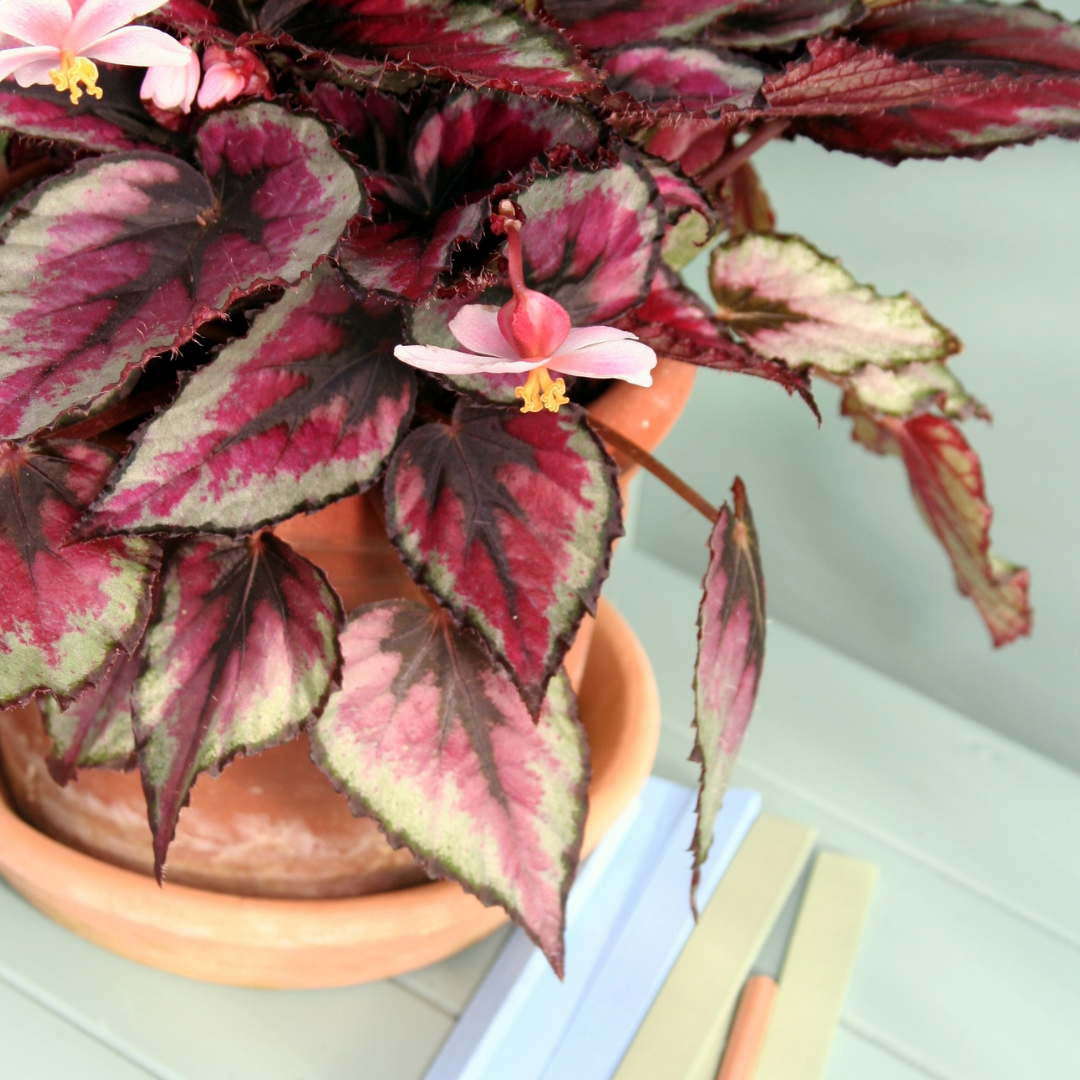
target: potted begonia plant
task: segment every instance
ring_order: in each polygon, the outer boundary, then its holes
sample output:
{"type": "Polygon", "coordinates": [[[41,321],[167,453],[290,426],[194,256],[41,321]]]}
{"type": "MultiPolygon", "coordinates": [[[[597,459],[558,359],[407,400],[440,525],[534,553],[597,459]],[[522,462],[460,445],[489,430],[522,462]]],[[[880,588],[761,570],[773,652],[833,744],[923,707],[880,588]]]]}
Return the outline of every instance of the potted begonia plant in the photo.
{"type": "Polygon", "coordinates": [[[989,153],[994,147],[1080,132],[1080,29],[1037,7],[937,0],[524,0],[0,0],[0,126],[5,131],[0,304],[0,706],[43,700],[58,781],[89,765],[139,766],[160,880],[181,812],[198,775],[306,732],[315,762],[346,797],[427,869],[506,909],[561,968],[564,902],[580,856],[589,758],[563,662],[583,618],[594,609],[622,526],[619,465],[648,467],[714,522],[699,619],[695,728],[701,783],[692,867],[706,859],[727,776],[753,708],[765,647],[764,584],[746,491],[736,479],[730,505],[713,508],[652,457],[647,443],[594,407],[616,382],[643,388],[671,361],[771,380],[814,410],[813,378],[839,383],[856,440],[904,460],[915,500],[999,646],[1030,630],[1026,572],[993,555],[980,465],[956,423],[986,413],[945,365],[960,344],[909,296],[881,297],[801,238],[779,234],[750,158],[769,139],[800,137],[886,162],[989,153]],[[412,594],[346,609],[324,573],[273,528],[359,494],[415,583],[412,594]],[[709,270],[716,311],[683,285],[678,271],[716,237],[709,270]]]}

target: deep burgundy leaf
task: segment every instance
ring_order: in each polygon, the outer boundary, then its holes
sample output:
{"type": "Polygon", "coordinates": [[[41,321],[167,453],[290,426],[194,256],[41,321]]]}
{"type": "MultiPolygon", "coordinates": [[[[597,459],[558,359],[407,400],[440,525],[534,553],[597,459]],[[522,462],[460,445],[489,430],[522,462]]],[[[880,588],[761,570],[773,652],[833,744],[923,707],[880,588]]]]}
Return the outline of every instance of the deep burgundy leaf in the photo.
{"type": "Polygon", "coordinates": [[[63,141],[98,152],[117,152],[135,149],[140,145],[168,143],[170,134],[154,121],[140,101],[139,91],[144,74],[144,70],[126,67],[115,69],[101,68],[98,81],[104,96],[100,99],[85,94],[77,105],[72,105],[67,94],[57,92],[51,85],[22,88],[12,81],[0,82],[0,127],[36,138],[63,141]]]}
{"type": "Polygon", "coordinates": [[[679,280],[678,275],[666,268],[660,268],[646,302],[618,321],[617,325],[634,333],[660,355],[720,370],[752,375],[779,383],[790,393],[797,393],[806,402],[820,422],[821,417],[806,373],[791,368],[780,361],[759,357],[744,345],[734,340],[726,326],[719,322],[700,299],[679,280]]]}
{"type": "Polygon", "coordinates": [[[265,3],[254,21],[245,20],[233,0],[211,0],[202,11],[189,0],[172,1],[166,14],[173,26],[190,31],[215,23],[235,33],[254,30],[269,40],[284,40],[297,46],[304,54],[325,57],[341,72],[380,83],[382,71],[404,69],[478,86],[567,97],[585,92],[598,84],[596,73],[556,29],[529,14],[512,0],[312,0],[306,3],[265,3]]]}
{"type": "Polygon", "coordinates": [[[847,26],[865,16],[865,9],[859,0],[746,0],[726,12],[713,23],[708,32],[708,39],[727,47],[752,51],[767,48],[779,49],[792,46],[796,43],[847,26]]]}
{"type": "Polygon", "coordinates": [[[658,44],[628,46],[604,55],[607,88],[613,92],[622,94],[656,112],[699,113],[713,115],[725,109],[747,108],[753,101],[765,75],[764,69],[752,60],[726,51],[701,45],[686,46],[658,44]]]}
{"type": "Polygon", "coordinates": [[[331,250],[349,218],[361,207],[360,189],[353,170],[331,146],[328,131],[316,120],[294,116],[277,106],[261,103],[211,116],[199,131],[198,146],[209,180],[183,162],[161,154],[136,152],[83,161],[70,173],[46,182],[22,203],[8,223],[0,253],[0,437],[25,437],[65,410],[84,405],[155,353],[177,347],[235,300],[269,283],[296,283],[318,258],[331,250]]]}
{"type": "Polygon", "coordinates": [[[716,119],[702,118],[685,118],[676,116],[662,119],[645,134],[642,144],[649,153],[677,166],[686,176],[697,179],[706,176],[730,149],[733,127],[728,117],[716,119]]]}
{"type": "Polygon", "coordinates": [[[764,658],[765,632],[765,592],[757,536],[741,479],[736,479],[733,489],[733,510],[723,505],[709,540],[710,560],[703,583],[704,593],[698,616],[698,653],[695,670],[695,744],[691,759],[702,764],[696,826],[693,842],[694,868],[692,903],[701,871],[712,844],[715,821],[721,807],[729,776],[752,713],[764,658]]]}
{"type": "Polygon", "coordinates": [[[566,31],[567,36],[578,45],[588,49],[603,49],[631,43],[649,43],[659,40],[688,40],[720,15],[738,5],[738,0],[545,0],[545,9],[566,31]]]}
{"type": "Polygon", "coordinates": [[[557,414],[521,414],[518,410],[470,405],[463,400],[456,406],[451,424],[430,423],[410,433],[392,458],[386,480],[387,530],[416,580],[432,591],[462,625],[472,626],[509,668],[532,714],[538,714],[549,680],[559,668],[585,611],[593,612],[601,583],[606,579],[613,540],[622,534],[621,505],[614,465],[577,406],[566,406],[557,414]]]}
{"type": "Polygon", "coordinates": [[[215,774],[236,755],[257,751],[294,737],[308,718],[320,712],[341,672],[338,631],[344,620],[340,601],[322,572],[270,533],[251,538],[204,537],[179,543],[172,551],[163,571],[160,602],[143,644],[144,661],[133,695],[134,730],[154,843],[156,872],[160,881],[178,817],[199,772],[215,774]]]}
{"type": "Polygon", "coordinates": [[[90,518],[90,530],[98,533],[176,530],[249,531],[368,487],[377,479],[412,414],[416,384],[411,369],[394,358],[393,347],[400,342],[400,319],[396,311],[379,301],[356,302],[327,265],[256,317],[248,335],[227,345],[213,362],[195,374],[172,406],[151,422],[113,487],[90,518]]]}
{"type": "Polygon", "coordinates": [[[1029,572],[1002,559],[990,550],[988,534],[993,513],[986,500],[981,466],[977,456],[953,422],[928,412],[906,420],[874,414],[862,407],[850,393],[844,399],[844,412],[853,418],[853,436],[874,452],[899,456],[905,463],[917,507],[947,552],[953,566],[959,591],[975,602],[997,647],[1031,633],[1032,614],[1028,596],[1029,572]]]}
{"type": "Polygon", "coordinates": [[[455,629],[449,618],[420,603],[388,601],[358,608],[341,640],[345,659],[342,687],[310,730],[314,759],[349,800],[355,813],[375,816],[394,846],[407,845],[433,875],[457,881],[487,904],[500,903],[545,953],[558,974],[562,974],[565,900],[578,863],[586,812],[588,748],[565,672],[553,678],[538,721],[534,723],[511,681],[470,636],[455,629]]]}
{"type": "Polygon", "coordinates": [[[359,158],[373,170],[365,181],[372,198],[374,221],[357,219],[340,246],[337,254],[342,270],[358,288],[415,304],[428,296],[451,267],[453,256],[463,243],[478,243],[492,211],[492,198],[517,190],[507,182],[542,154],[562,144],[590,154],[597,146],[598,126],[586,113],[553,102],[471,90],[458,93],[422,119],[411,138],[405,163],[394,171],[383,147],[400,133],[401,116],[387,109],[380,95],[369,93],[360,108],[358,94],[351,100],[323,92],[320,98],[346,121],[365,151],[359,158]],[[388,126],[390,138],[371,138],[388,126]]]}
{"type": "Polygon", "coordinates": [[[137,763],[131,704],[133,687],[142,660],[137,654],[133,657],[121,656],[98,686],[87,690],[64,710],[49,697],[41,701],[41,710],[52,745],[47,764],[54,779],[63,786],[73,779],[80,768],[131,768],[137,763]]]}
{"type": "Polygon", "coordinates": [[[65,703],[102,677],[119,650],[134,650],[149,616],[150,591],[161,559],[157,545],[143,538],[123,537],[68,543],[72,527],[100,492],[117,460],[114,453],[92,444],[63,438],[18,446],[0,442],[0,580],[4,596],[0,609],[0,708],[27,700],[36,691],[50,691],[65,703]]]}

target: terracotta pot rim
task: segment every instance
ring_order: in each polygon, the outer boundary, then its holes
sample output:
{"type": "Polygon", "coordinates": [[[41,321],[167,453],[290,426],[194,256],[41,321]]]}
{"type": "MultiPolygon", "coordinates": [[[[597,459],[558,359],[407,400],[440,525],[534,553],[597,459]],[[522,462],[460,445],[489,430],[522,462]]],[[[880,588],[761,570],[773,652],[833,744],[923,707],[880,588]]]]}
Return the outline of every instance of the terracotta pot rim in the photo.
{"type": "MultiPolygon", "coordinates": [[[[178,885],[159,888],[151,877],[98,860],[43,834],[15,814],[9,793],[0,780],[0,873],[31,903],[75,932],[126,957],[190,977],[237,985],[280,988],[336,987],[389,977],[438,961],[484,937],[507,919],[501,908],[487,908],[454,882],[436,881],[395,891],[347,898],[299,899],[244,897],[178,885]]],[[[601,602],[596,629],[596,645],[618,668],[617,677],[629,690],[618,724],[617,748],[605,783],[592,792],[583,850],[590,851],[637,793],[650,771],[659,735],[659,698],[647,655],[627,624],[609,603],[601,602]]],[[[588,688],[583,686],[583,702],[588,702],[588,688]]]]}

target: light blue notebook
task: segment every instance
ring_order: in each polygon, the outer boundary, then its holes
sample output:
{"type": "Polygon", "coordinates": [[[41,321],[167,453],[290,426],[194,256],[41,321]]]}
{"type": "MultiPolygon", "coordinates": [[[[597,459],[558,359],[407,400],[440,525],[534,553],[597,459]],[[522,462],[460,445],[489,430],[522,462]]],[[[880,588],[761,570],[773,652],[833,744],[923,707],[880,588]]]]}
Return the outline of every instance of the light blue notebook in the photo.
{"type": "MultiPolygon", "coordinates": [[[[560,984],[544,958],[519,928],[514,931],[431,1066],[424,1080],[607,1080],[615,1069],[693,927],[689,896],[695,792],[654,776],[586,863],[567,900],[566,977],[560,984]]],[[[698,905],[706,904],[761,807],[757,792],[729,790],[717,822],[713,849],[703,870],[698,905]]]]}

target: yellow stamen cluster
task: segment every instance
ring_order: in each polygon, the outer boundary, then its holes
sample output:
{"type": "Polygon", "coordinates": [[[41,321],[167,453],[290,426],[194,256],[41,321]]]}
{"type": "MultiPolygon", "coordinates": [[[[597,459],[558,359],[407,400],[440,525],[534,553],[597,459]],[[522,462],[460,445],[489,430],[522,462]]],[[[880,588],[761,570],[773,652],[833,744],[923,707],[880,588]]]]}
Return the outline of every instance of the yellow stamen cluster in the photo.
{"type": "Polygon", "coordinates": [[[98,99],[103,98],[103,90],[96,85],[100,73],[93,61],[81,56],[75,56],[70,52],[64,50],[61,54],[61,66],[57,69],[51,69],[49,73],[54,88],[59,92],[69,92],[71,104],[78,104],[84,92],[79,85],[80,81],[85,87],[87,93],[98,99]]]}
{"type": "Polygon", "coordinates": [[[545,408],[554,413],[558,413],[560,406],[570,402],[565,394],[566,388],[564,378],[552,380],[546,365],[530,370],[526,384],[515,388],[515,396],[524,401],[520,411],[524,413],[538,412],[545,408]]]}

